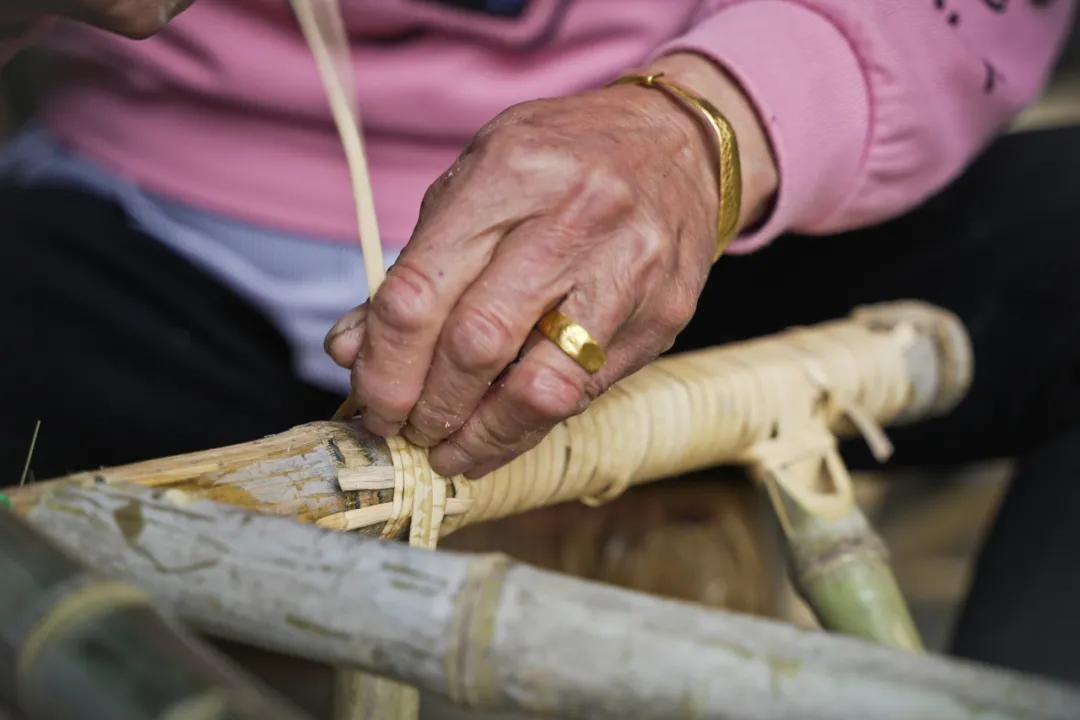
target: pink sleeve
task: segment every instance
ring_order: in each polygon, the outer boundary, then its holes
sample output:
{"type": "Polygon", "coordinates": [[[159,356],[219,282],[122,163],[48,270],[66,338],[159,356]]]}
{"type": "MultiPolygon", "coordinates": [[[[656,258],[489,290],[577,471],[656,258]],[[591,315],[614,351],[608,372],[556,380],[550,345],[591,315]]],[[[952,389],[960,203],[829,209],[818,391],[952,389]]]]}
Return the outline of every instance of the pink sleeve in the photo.
{"type": "Polygon", "coordinates": [[[42,18],[28,24],[25,28],[13,33],[4,34],[0,39],[0,65],[6,64],[18,53],[42,39],[51,29],[54,23],[53,18],[42,18]]]}
{"type": "Polygon", "coordinates": [[[657,55],[683,50],[699,52],[720,63],[740,82],[757,107],[772,143],[779,167],[780,184],[776,207],[763,227],[736,240],[731,250],[749,253],[787,231],[815,234],[832,233],[874,224],[909,210],[947,184],[1042,90],[1070,28],[1075,0],[705,0],[699,20],[686,34],[659,49],[657,55]]]}

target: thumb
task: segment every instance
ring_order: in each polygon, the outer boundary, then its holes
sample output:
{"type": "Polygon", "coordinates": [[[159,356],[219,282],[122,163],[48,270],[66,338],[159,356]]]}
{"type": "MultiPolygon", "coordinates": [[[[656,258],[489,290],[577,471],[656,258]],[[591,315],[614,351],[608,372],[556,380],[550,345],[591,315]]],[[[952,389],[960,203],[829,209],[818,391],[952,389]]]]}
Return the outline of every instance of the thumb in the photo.
{"type": "Polygon", "coordinates": [[[336,364],[345,369],[351,369],[355,363],[363,342],[368,306],[367,302],[348,312],[333,326],[324,339],[324,350],[333,360],[336,364]]]}

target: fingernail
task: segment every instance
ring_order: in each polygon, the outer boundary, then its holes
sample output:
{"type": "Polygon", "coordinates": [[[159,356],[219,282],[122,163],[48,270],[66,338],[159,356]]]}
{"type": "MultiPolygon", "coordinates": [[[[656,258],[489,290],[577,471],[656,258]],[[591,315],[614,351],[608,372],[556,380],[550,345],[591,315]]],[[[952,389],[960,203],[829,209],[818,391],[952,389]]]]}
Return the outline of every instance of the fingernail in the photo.
{"type": "Polygon", "coordinates": [[[338,338],[351,331],[355,330],[359,323],[358,321],[356,324],[339,330],[335,328],[330,331],[325,337],[323,343],[324,352],[328,355],[332,355],[332,347],[334,343],[338,338]]]}
{"type": "Polygon", "coordinates": [[[431,450],[429,457],[433,468],[437,473],[445,477],[451,477],[463,474],[473,466],[473,458],[458,446],[450,441],[445,441],[431,450]]]}
{"type": "Polygon", "coordinates": [[[333,341],[340,333],[336,332],[333,327],[327,334],[324,338],[323,343],[324,354],[331,355],[331,346],[333,341]]]}
{"type": "Polygon", "coordinates": [[[437,441],[424,433],[411,424],[407,424],[402,434],[412,443],[420,447],[429,448],[436,444],[437,441]]]}
{"type": "Polygon", "coordinates": [[[330,348],[334,339],[343,333],[354,329],[359,326],[366,317],[366,311],[361,311],[358,309],[354,309],[343,316],[328,332],[324,338],[323,344],[323,348],[326,353],[330,355],[330,348]]]}
{"type": "Polygon", "coordinates": [[[465,477],[469,479],[479,479],[493,472],[506,464],[506,460],[496,459],[479,464],[466,472],[465,477]]]}

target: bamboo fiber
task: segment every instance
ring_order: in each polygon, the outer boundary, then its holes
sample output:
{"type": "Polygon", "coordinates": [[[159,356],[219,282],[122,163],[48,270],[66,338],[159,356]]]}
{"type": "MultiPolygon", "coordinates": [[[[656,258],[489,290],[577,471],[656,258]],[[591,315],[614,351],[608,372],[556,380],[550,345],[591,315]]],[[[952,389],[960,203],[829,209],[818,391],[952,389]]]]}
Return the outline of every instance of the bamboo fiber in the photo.
{"type": "Polygon", "coordinates": [[[105,486],[92,490],[56,484],[26,509],[29,521],[97,570],[129,577],[159,596],[173,601],[184,618],[213,633],[317,661],[366,668],[448,696],[460,704],[491,710],[522,711],[570,719],[638,718],[716,720],[973,720],[1073,720],[1080,705],[1080,689],[962,662],[905,653],[818,632],[803,632],[782,624],[635,593],[517,565],[500,556],[430,552],[247,513],[173,493],[105,486]],[[116,520],[127,515],[142,519],[136,534],[116,520]]]}

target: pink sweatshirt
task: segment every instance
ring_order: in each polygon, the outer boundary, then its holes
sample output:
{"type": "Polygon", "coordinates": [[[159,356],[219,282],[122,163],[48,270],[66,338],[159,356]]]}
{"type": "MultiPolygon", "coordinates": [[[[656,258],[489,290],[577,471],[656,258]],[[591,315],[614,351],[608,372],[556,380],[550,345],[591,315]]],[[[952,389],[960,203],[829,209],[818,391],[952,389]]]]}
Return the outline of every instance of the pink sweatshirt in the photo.
{"type": "MultiPolygon", "coordinates": [[[[344,0],[379,216],[386,244],[399,247],[409,239],[425,187],[453,161],[471,135],[500,111],[517,102],[572,93],[601,85],[651,57],[681,49],[702,52],[727,68],[744,86],[765,121],[781,171],[776,210],[762,229],[738,241],[738,251],[751,251],[784,232],[829,233],[881,221],[911,208],[947,183],[1042,87],[1071,24],[1074,0],[473,0],[344,0]],[[492,9],[526,7],[519,19],[467,9],[483,5],[492,9]]],[[[70,23],[57,26],[50,43],[63,59],[62,80],[48,99],[44,119],[51,131],[64,142],[150,189],[209,210],[289,231],[353,242],[356,228],[344,161],[314,64],[285,0],[201,0],[152,40],[133,42],[70,23]]]]}

